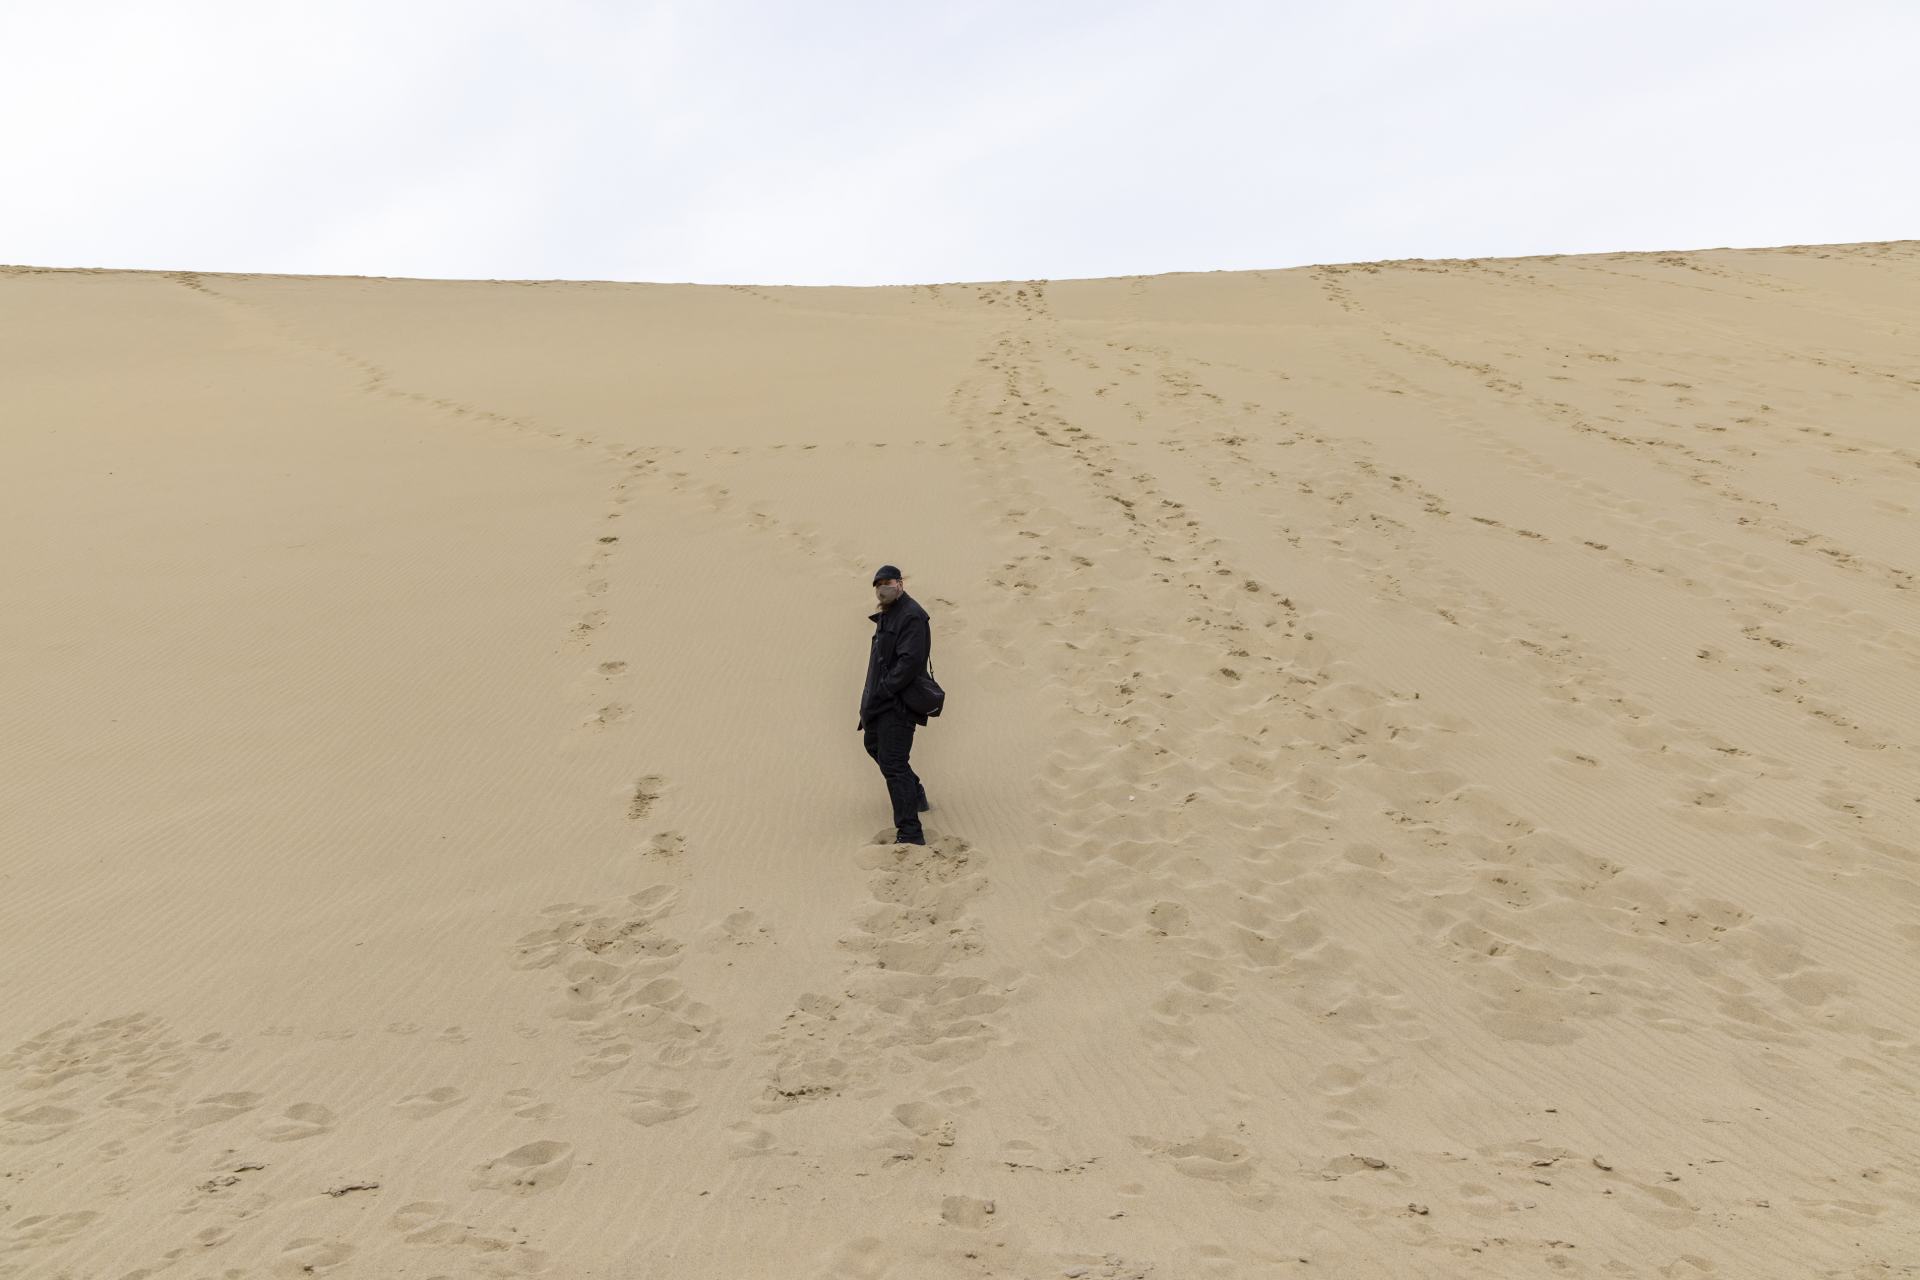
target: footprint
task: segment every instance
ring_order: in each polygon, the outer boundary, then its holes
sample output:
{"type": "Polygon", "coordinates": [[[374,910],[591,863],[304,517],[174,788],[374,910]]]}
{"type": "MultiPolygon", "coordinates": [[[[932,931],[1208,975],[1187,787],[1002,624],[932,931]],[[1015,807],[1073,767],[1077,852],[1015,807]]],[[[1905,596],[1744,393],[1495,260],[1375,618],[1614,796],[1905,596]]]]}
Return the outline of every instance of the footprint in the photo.
{"type": "Polygon", "coordinates": [[[279,1119],[262,1126],[260,1133],[266,1140],[280,1142],[303,1140],[329,1132],[334,1126],[335,1116],[328,1108],[314,1103],[300,1103],[287,1108],[279,1119]]]}
{"type": "Polygon", "coordinates": [[[597,610],[586,614],[573,624],[569,632],[569,640],[575,648],[590,645],[592,637],[607,622],[607,613],[603,610],[597,610]]]}
{"type": "Polygon", "coordinates": [[[565,1180],[572,1168],[574,1148],[569,1144],[548,1139],[523,1145],[478,1167],[470,1183],[474,1189],[490,1189],[518,1195],[525,1195],[552,1188],[565,1180]]]}
{"type": "Polygon", "coordinates": [[[0,1246],[0,1255],[61,1244],[73,1238],[103,1215],[93,1211],[79,1211],[52,1215],[39,1215],[23,1218],[12,1225],[0,1246]]]}
{"type": "Polygon", "coordinates": [[[705,933],[705,940],[714,943],[724,942],[737,946],[750,946],[769,938],[769,930],[750,909],[741,908],[730,913],[705,933]]]}
{"type": "MultiPolygon", "coordinates": [[[[834,1094],[845,1087],[849,1070],[849,1062],[840,1058],[803,1050],[792,1054],[774,1068],[761,1098],[754,1103],[756,1109],[769,1111],[782,1110],[805,1101],[834,1094]]],[[[802,1005],[819,997],[808,994],[801,997],[802,1005]]]]}
{"type": "Polygon", "coordinates": [[[646,1128],[674,1120],[694,1110],[697,1104],[693,1094],[683,1090],[660,1088],[636,1088],[623,1091],[624,1096],[630,1099],[622,1108],[622,1114],[631,1121],[646,1128]]]}
{"type": "Polygon", "coordinates": [[[734,1157],[752,1157],[766,1155],[772,1150],[774,1142],[773,1134],[748,1122],[737,1122],[727,1127],[729,1150],[734,1157]]]}
{"type": "Polygon", "coordinates": [[[487,1240],[465,1225],[449,1218],[453,1206],[441,1201],[415,1201],[402,1206],[389,1221],[389,1225],[401,1234],[404,1243],[410,1246],[429,1246],[452,1247],[470,1245],[481,1248],[505,1248],[508,1242],[487,1240]]]}
{"type": "Polygon", "coordinates": [[[1245,1185],[1252,1177],[1259,1162],[1248,1149],[1235,1139],[1218,1135],[1207,1135],[1190,1141],[1170,1143],[1141,1136],[1132,1137],[1132,1141],[1136,1147],[1153,1154],[1167,1157],[1177,1171],[1194,1178],[1245,1185]]]}
{"type": "Polygon", "coordinates": [[[629,820],[636,820],[646,817],[665,790],[665,779],[658,775],[646,775],[636,780],[630,792],[627,813],[629,820]]]}
{"type": "Polygon", "coordinates": [[[0,1114],[0,1143],[11,1145],[33,1145],[62,1135],[74,1128],[82,1118],[82,1113],[71,1108],[43,1104],[22,1106],[0,1114]]]}
{"type": "MultiPolygon", "coordinates": [[[[1011,1139],[1001,1144],[996,1160],[1010,1169],[1030,1169],[1053,1173],[1079,1173],[1091,1166],[1099,1157],[1075,1157],[1051,1145],[1046,1146],[1024,1139],[1011,1139]]],[[[1151,1146],[1142,1139],[1135,1138],[1136,1145],[1151,1146]]]]}
{"type": "Polygon", "coordinates": [[[622,722],[630,718],[632,711],[628,705],[616,702],[602,707],[586,718],[585,723],[593,727],[604,727],[622,722]]]}
{"type": "Polygon", "coordinates": [[[1248,1149],[1236,1141],[1219,1137],[1211,1137],[1167,1147],[1166,1154],[1172,1158],[1175,1169],[1186,1175],[1209,1180],[1244,1181],[1252,1175],[1254,1162],[1248,1149]]]}
{"type": "Polygon", "coordinates": [[[682,834],[671,831],[664,831],[653,834],[647,846],[641,851],[643,857],[670,859],[677,858],[685,852],[686,840],[682,834]]]}
{"type": "Polygon", "coordinates": [[[299,1276],[323,1274],[340,1267],[350,1260],[354,1252],[352,1245],[305,1236],[291,1241],[284,1248],[274,1269],[282,1275],[299,1276]]]}
{"type": "Polygon", "coordinates": [[[559,1108],[551,1103],[541,1101],[532,1089],[520,1088],[503,1095],[502,1104],[519,1118],[541,1121],[553,1120],[561,1114],[559,1108]]]}
{"type": "Polygon", "coordinates": [[[893,1118],[918,1138],[922,1149],[952,1147],[957,1139],[957,1120],[946,1110],[925,1100],[900,1104],[892,1110],[893,1118]]]}
{"type": "Polygon", "coordinates": [[[439,1113],[466,1100],[468,1095],[453,1086],[444,1086],[423,1092],[408,1095],[392,1104],[393,1108],[417,1119],[439,1113]]]}
{"type": "MultiPolygon", "coordinates": [[[[514,1228],[506,1228],[509,1236],[491,1235],[452,1218],[453,1206],[441,1201],[414,1201],[400,1207],[387,1222],[390,1228],[399,1233],[407,1246],[467,1250],[479,1255],[478,1269],[456,1263],[452,1270],[459,1275],[522,1276],[546,1274],[549,1269],[548,1254],[525,1247],[524,1240],[513,1239],[514,1228]]],[[[442,1259],[438,1258],[419,1268],[438,1280],[444,1280],[448,1273],[439,1266],[442,1259]]],[[[400,1273],[414,1274],[416,1269],[408,1268],[400,1273]]]]}
{"type": "Polygon", "coordinates": [[[389,1225],[405,1237],[408,1243],[428,1243],[432,1241],[423,1234],[428,1233],[445,1219],[451,1210],[451,1206],[443,1201],[414,1201],[399,1207],[389,1221],[389,1225]]]}
{"type": "MultiPolygon", "coordinates": [[[[1322,1176],[1337,1178],[1344,1175],[1373,1173],[1390,1169],[1390,1163],[1375,1155],[1350,1153],[1327,1160],[1322,1167],[1322,1176]]],[[[1396,1173],[1389,1175],[1397,1180],[1404,1180],[1404,1175],[1396,1173]]]]}
{"type": "Polygon", "coordinates": [[[1161,936],[1175,936],[1187,933],[1191,923],[1190,911],[1185,905],[1169,901],[1158,902],[1147,912],[1148,922],[1153,932],[1161,936]]]}
{"type": "Polygon", "coordinates": [[[207,1096],[201,1099],[180,1114],[180,1123],[183,1128],[194,1129],[230,1120],[255,1108],[263,1101],[264,1095],[252,1092],[231,1092],[207,1096]]]}
{"type": "Polygon", "coordinates": [[[621,1069],[628,1065],[632,1057],[632,1047],[625,1043],[616,1043],[604,1047],[574,1064],[570,1073],[577,1079],[594,1079],[621,1069]]]}
{"type": "Polygon", "coordinates": [[[637,918],[648,923],[669,912],[679,898],[678,890],[667,884],[657,884],[630,895],[628,901],[636,910],[637,918]]]}
{"type": "Polygon", "coordinates": [[[875,1237],[863,1236],[843,1243],[833,1250],[824,1266],[814,1274],[824,1280],[881,1280],[885,1277],[899,1275],[897,1264],[903,1262],[898,1249],[875,1237]]]}
{"type": "MultiPolygon", "coordinates": [[[[951,1195],[943,1198],[941,1212],[942,1219],[951,1225],[978,1229],[990,1225],[996,1209],[995,1201],[964,1196],[951,1195]]],[[[1085,1274],[1083,1268],[1068,1274],[1085,1274]]]]}

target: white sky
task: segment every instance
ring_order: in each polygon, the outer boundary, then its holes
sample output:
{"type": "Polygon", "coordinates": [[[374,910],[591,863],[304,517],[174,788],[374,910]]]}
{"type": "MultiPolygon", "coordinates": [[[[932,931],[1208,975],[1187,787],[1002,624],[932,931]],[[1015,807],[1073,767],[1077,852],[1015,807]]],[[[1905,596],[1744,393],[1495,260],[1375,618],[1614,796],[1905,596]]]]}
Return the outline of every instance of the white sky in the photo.
{"type": "Polygon", "coordinates": [[[0,263],[443,277],[862,284],[1239,269],[1378,259],[1920,238],[1920,3],[1786,3],[1233,0],[976,0],[972,3],[496,0],[0,0],[0,263]]]}

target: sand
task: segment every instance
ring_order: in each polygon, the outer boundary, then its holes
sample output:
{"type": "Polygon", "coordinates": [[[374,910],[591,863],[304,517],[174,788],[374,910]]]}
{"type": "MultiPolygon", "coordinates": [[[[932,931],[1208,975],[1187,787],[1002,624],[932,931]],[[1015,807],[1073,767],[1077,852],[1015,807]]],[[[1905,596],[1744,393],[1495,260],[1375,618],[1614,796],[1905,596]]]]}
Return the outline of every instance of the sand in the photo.
{"type": "Polygon", "coordinates": [[[1249,273],[858,290],[383,280],[13,269],[0,273],[0,779],[0,1277],[664,1277],[1897,1276],[1920,1265],[1920,244],[1374,264],[1249,273]],[[893,846],[883,786],[854,729],[877,565],[893,561],[930,614],[949,710],[917,739],[931,844],[893,846]]]}

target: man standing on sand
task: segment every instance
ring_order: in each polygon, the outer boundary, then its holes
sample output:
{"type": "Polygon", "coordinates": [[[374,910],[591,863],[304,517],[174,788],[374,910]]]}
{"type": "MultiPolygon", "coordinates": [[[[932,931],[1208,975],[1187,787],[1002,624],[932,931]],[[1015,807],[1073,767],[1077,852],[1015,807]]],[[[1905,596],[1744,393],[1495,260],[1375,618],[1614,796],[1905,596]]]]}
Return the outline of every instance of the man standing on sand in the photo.
{"type": "Polygon", "coordinates": [[[888,787],[897,843],[924,845],[925,840],[918,814],[930,808],[923,785],[908,763],[915,727],[927,724],[927,717],[911,710],[900,695],[927,674],[930,654],[930,618],[922,606],[905,593],[900,569],[886,564],[874,574],[873,585],[881,611],[869,616],[875,625],[857,729],[864,731],[865,750],[877,763],[888,787]]]}

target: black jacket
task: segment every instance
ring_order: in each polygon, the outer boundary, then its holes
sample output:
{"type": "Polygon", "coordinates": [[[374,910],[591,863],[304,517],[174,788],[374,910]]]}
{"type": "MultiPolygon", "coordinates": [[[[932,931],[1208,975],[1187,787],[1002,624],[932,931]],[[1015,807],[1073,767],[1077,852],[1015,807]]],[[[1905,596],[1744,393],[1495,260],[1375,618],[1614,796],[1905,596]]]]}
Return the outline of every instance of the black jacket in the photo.
{"type": "Polygon", "coordinates": [[[895,707],[924,727],[928,717],[914,713],[897,696],[927,672],[931,643],[929,614],[910,596],[903,592],[891,606],[869,616],[876,625],[860,706],[859,729],[871,719],[895,707]]]}

